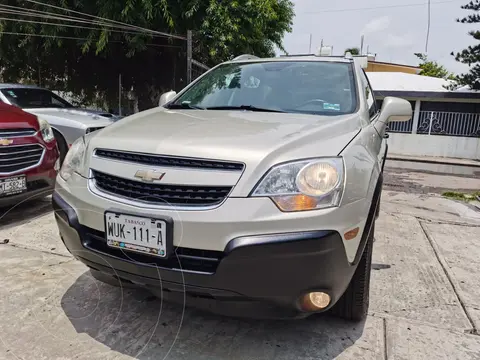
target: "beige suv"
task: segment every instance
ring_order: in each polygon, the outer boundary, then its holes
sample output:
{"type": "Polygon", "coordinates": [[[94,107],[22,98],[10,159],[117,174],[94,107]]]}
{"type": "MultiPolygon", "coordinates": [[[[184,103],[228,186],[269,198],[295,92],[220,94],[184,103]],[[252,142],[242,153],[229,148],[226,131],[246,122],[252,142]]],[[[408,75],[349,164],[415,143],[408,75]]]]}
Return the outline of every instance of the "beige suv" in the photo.
{"type": "Polygon", "coordinates": [[[361,320],[367,312],[374,228],[382,187],[382,172],[387,150],[385,131],[388,122],[410,120],[412,111],[408,101],[387,97],[379,110],[363,68],[364,58],[302,56],[265,59],[243,56],[213,68],[177,94],[169,93],[162,97],[160,107],[136,114],[76,141],[68,152],[58,177],[53,202],[61,238],[70,252],[90,268],[96,278],[112,284],[144,287],[164,298],[226,314],[268,317],[303,317],[330,309],[343,318],[361,320]]]}

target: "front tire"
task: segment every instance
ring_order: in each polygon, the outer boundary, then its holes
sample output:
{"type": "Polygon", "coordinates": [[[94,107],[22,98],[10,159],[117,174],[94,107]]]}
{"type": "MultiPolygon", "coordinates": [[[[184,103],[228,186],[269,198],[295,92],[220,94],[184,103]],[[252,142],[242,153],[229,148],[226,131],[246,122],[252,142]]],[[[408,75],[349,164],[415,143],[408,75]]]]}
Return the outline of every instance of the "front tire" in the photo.
{"type": "Polygon", "coordinates": [[[332,313],[337,316],[346,320],[353,321],[360,321],[366,318],[369,306],[370,275],[371,271],[375,224],[373,224],[362,256],[355,272],[345,292],[332,309],[332,313]]]}

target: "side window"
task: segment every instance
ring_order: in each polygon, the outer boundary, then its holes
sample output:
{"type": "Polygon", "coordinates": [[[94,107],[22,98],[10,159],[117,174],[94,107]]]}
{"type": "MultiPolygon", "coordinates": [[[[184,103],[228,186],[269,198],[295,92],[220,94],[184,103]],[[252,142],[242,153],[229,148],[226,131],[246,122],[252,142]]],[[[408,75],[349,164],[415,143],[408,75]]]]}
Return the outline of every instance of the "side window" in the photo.
{"type": "Polygon", "coordinates": [[[62,103],[58,100],[53,97],[51,97],[51,104],[56,106],[63,107],[64,107],[64,104],[62,103]]]}
{"type": "Polygon", "coordinates": [[[371,118],[376,115],[376,114],[378,110],[376,102],[373,91],[369,83],[366,75],[364,71],[363,70],[361,75],[362,85],[365,90],[365,94],[369,110],[369,114],[371,118]]]}

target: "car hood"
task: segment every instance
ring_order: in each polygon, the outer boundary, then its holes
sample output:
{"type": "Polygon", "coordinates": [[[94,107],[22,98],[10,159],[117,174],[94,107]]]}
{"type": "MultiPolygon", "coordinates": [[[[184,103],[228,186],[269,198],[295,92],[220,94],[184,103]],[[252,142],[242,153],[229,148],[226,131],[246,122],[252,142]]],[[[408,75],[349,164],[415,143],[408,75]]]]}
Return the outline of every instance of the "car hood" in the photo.
{"type": "Polygon", "coordinates": [[[155,108],[123,119],[97,133],[91,140],[89,147],[90,151],[96,148],[116,149],[126,151],[244,162],[249,168],[261,165],[268,167],[275,163],[301,158],[320,156],[337,156],[361,128],[360,121],[357,114],[330,116],[243,111],[207,110],[168,110],[161,108],[155,108]]]}
{"type": "Polygon", "coordinates": [[[14,106],[5,104],[0,101],[0,129],[13,129],[32,128],[38,131],[39,129],[39,125],[37,119],[37,117],[32,114],[25,112],[19,108],[14,106]]]}
{"type": "Polygon", "coordinates": [[[25,109],[23,110],[45,119],[53,126],[61,123],[65,125],[65,121],[69,123],[74,122],[79,126],[92,127],[100,127],[110,125],[115,121],[112,117],[108,117],[110,114],[93,110],[70,108],[72,109],[43,108],[36,108],[32,109],[25,109]]]}

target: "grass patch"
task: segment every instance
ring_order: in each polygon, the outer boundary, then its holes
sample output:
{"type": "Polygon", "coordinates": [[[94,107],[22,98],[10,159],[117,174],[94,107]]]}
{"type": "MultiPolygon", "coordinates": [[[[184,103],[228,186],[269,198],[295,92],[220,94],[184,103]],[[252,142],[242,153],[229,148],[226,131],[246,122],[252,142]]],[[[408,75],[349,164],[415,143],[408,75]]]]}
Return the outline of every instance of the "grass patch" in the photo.
{"type": "Polygon", "coordinates": [[[470,201],[477,200],[477,196],[480,196],[480,191],[476,191],[476,192],[470,194],[452,191],[447,191],[442,194],[442,196],[452,199],[457,200],[468,202],[470,201]]]}

